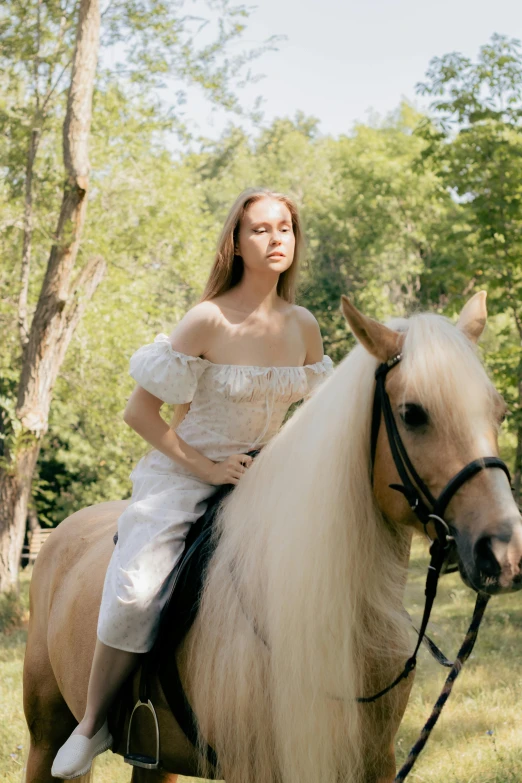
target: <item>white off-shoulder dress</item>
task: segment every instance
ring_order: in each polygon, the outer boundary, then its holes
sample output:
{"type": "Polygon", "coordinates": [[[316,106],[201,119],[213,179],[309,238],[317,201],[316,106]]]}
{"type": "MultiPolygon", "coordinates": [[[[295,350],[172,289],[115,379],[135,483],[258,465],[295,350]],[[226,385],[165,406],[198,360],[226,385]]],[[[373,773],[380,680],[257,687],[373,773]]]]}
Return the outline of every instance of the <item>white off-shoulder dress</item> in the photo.
{"type": "MultiPolygon", "coordinates": [[[[99,639],[109,646],[133,652],[146,652],[152,647],[157,634],[161,610],[165,604],[190,525],[206,511],[208,500],[219,488],[204,481],[159,451],[154,449],[140,459],[130,475],[133,485],[131,501],[118,519],[118,540],[109,563],[104,584],[97,631],[99,639]]],[[[333,370],[332,360],[326,355],[317,363],[301,366],[251,366],[218,364],[174,350],[167,335],[159,333],[152,343],[140,347],[130,358],[130,374],[140,386],[167,403],[191,403],[190,410],[175,430],[183,440],[212,460],[221,461],[231,454],[243,453],[265,445],[278,431],[291,403],[307,397],[333,370]]]]}

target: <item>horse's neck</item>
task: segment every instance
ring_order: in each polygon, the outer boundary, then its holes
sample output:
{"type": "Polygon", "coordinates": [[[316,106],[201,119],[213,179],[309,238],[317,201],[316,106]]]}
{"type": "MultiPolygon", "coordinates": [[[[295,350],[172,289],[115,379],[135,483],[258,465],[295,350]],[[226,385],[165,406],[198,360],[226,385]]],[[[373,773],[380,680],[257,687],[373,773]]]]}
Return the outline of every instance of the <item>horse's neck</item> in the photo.
{"type": "MultiPolygon", "coordinates": [[[[397,655],[399,659],[408,654],[408,639],[405,622],[396,623],[385,610],[380,617],[374,616],[368,633],[364,633],[361,639],[361,653],[363,660],[367,660],[370,668],[370,661],[376,663],[380,655],[375,655],[375,650],[383,649],[383,657],[389,659],[395,645],[397,649],[397,655]],[[383,642],[386,638],[386,633],[390,633],[389,645],[383,648],[383,642]]],[[[397,583],[392,585],[381,583],[382,590],[387,593],[394,593],[398,603],[392,608],[403,617],[407,617],[403,611],[408,572],[408,564],[410,559],[413,534],[412,527],[401,531],[401,540],[393,555],[397,564],[396,575],[397,583]]],[[[363,602],[362,613],[365,611],[363,602]]],[[[364,624],[363,618],[359,621],[364,624]]]]}

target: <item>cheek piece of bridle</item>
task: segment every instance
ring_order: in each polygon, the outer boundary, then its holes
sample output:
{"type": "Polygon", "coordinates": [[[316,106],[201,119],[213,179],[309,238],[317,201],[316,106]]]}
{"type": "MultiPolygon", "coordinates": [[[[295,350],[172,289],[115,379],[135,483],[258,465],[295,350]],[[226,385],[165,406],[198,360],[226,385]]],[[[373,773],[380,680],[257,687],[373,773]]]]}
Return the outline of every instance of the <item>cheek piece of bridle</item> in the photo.
{"type": "MultiPolygon", "coordinates": [[[[407,661],[403,670],[391,684],[372,696],[356,699],[361,703],[371,703],[383,696],[405,679],[416,666],[418,652],[424,638],[436,593],[439,577],[454,538],[449,525],[443,517],[447,507],[456,492],[482,469],[499,468],[504,471],[511,483],[510,473],[505,463],[497,457],[488,457],[477,459],[469,463],[453,477],[443,489],[438,498],[434,497],[413,466],[400,436],[397,424],[385,386],[387,373],[401,361],[401,353],[379,365],[375,373],[376,383],[372,414],[371,447],[372,483],[377,441],[381,419],[384,419],[391,454],[402,484],[391,484],[391,488],[403,494],[412,510],[422,524],[430,542],[430,557],[425,588],[425,606],[414,652],[407,661]],[[426,531],[430,523],[435,528],[436,536],[433,541],[426,531]]],[[[472,620],[465,638],[454,663],[449,662],[430,640],[431,650],[439,662],[451,669],[441,693],[426,724],[403,766],[395,778],[397,783],[404,780],[424,746],[450,694],[454,682],[474,646],[482,618],[490,596],[484,593],[478,592],[472,620]]]]}

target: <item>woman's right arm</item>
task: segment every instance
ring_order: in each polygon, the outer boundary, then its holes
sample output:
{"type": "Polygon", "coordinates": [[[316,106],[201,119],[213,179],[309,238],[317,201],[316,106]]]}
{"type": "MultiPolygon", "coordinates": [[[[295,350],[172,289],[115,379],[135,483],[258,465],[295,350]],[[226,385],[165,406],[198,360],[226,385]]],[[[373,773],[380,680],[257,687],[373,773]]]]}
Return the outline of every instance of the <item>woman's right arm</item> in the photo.
{"type": "MultiPolygon", "coordinates": [[[[221,462],[214,462],[180,438],[161,417],[160,412],[163,401],[137,384],[130,396],[123,415],[123,420],[156,449],[187,469],[204,481],[215,485],[228,483],[237,484],[246,467],[251,464],[253,458],[243,454],[232,455],[221,462]]],[[[204,302],[189,310],[169,337],[174,350],[193,356],[199,356],[206,351],[210,331],[214,325],[213,312],[204,302]]]]}

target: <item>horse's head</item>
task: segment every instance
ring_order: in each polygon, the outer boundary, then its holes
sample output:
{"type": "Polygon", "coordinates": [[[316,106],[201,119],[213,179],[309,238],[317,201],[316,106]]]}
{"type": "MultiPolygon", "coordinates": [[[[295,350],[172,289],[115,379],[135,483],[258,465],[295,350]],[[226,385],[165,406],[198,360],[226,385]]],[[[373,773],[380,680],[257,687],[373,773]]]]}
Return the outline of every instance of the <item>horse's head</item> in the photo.
{"type": "MultiPolygon", "coordinates": [[[[398,432],[412,466],[432,499],[438,499],[451,480],[465,467],[477,460],[498,456],[498,431],[506,410],[505,403],[490,381],[477,356],[475,346],[486,323],[486,295],[481,291],[464,306],[456,327],[440,316],[424,314],[415,316],[389,328],[363,315],[343,295],[342,310],[355,336],[365,349],[384,364],[401,354],[401,360],[386,373],[385,386],[398,432]]],[[[522,588],[522,517],[514,501],[506,473],[495,463],[492,467],[465,474],[463,483],[452,491],[442,518],[456,544],[461,574],[465,582],[477,590],[489,593],[513,591],[522,588]]],[[[389,486],[404,484],[391,451],[389,433],[381,421],[376,439],[373,479],[376,501],[386,518],[396,523],[422,526],[403,493],[389,486]]],[[[435,532],[431,520],[426,531],[433,537],[435,532]]]]}

